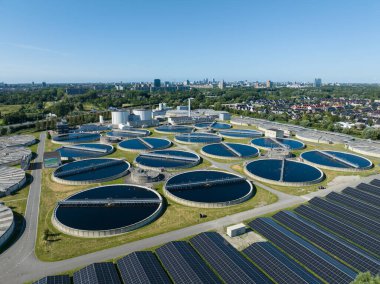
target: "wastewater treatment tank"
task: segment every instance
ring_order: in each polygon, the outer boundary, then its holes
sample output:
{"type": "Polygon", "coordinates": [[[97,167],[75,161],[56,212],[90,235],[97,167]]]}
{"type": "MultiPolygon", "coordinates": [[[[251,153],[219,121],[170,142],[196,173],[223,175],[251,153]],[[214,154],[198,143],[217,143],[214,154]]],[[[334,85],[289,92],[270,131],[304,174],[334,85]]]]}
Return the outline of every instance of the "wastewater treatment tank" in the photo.
{"type": "Polygon", "coordinates": [[[300,157],[305,163],[313,165],[321,168],[333,170],[344,171],[361,171],[369,169],[373,166],[372,162],[368,159],[358,155],[345,152],[325,150],[314,150],[312,151],[308,151],[301,154],[300,157]]]}
{"type": "Polygon", "coordinates": [[[255,157],[259,155],[259,150],[252,146],[244,144],[236,143],[225,143],[221,143],[209,144],[203,147],[201,151],[204,155],[215,158],[224,159],[239,159],[250,158],[255,157]]]}
{"type": "Polygon", "coordinates": [[[96,187],[77,193],[57,203],[57,205],[52,216],[52,221],[56,228],[67,234],[80,237],[103,237],[121,234],[137,229],[155,220],[160,214],[163,208],[162,197],[155,191],[149,188],[141,186],[128,184],[119,184],[96,187]]]}
{"type": "Polygon", "coordinates": [[[110,154],[114,151],[114,147],[111,145],[96,143],[80,143],[82,144],[66,145],[55,150],[55,151],[60,153],[62,160],[78,160],[91,158],[103,156],[110,154]]]}
{"type": "Polygon", "coordinates": [[[0,145],[9,147],[24,146],[29,146],[35,144],[37,141],[34,135],[12,135],[10,136],[4,136],[0,137],[0,145]]]}
{"type": "Polygon", "coordinates": [[[17,147],[4,147],[0,146],[0,165],[4,165],[11,166],[21,164],[22,159],[27,157],[31,157],[32,153],[30,149],[29,148],[16,146],[17,147]]]}
{"type": "Polygon", "coordinates": [[[141,168],[152,169],[165,169],[167,170],[179,168],[188,168],[193,167],[197,165],[201,162],[201,158],[197,154],[189,152],[177,150],[159,150],[150,152],[140,153],[138,157],[136,157],[135,161],[141,168]]]}
{"type": "Polygon", "coordinates": [[[127,130],[117,130],[111,131],[106,133],[106,136],[121,139],[129,139],[139,137],[145,137],[150,135],[150,131],[149,130],[139,129],[129,129],[127,130]]]}
{"type": "Polygon", "coordinates": [[[293,139],[281,138],[275,138],[264,137],[260,138],[252,139],[251,143],[252,145],[265,150],[277,148],[282,148],[292,150],[299,150],[305,148],[305,144],[299,141],[293,139]]]}
{"type": "Polygon", "coordinates": [[[222,141],[222,138],[219,136],[214,134],[206,133],[192,132],[194,133],[180,134],[175,136],[174,140],[179,143],[188,144],[205,144],[218,143],[222,141]]]}
{"type": "Polygon", "coordinates": [[[252,178],[264,182],[286,186],[305,186],[321,182],[324,178],[324,173],[316,167],[298,161],[283,159],[262,159],[250,162],[245,167],[245,173],[252,178]]]}
{"type": "Polygon", "coordinates": [[[138,138],[131,139],[123,141],[118,144],[118,148],[122,150],[129,151],[149,151],[168,148],[172,144],[170,140],[161,138],[154,138],[150,137],[142,138],[138,137],[138,138]]]}
{"type": "Polygon", "coordinates": [[[58,144],[73,144],[91,142],[98,141],[100,138],[100,134],[96,133],[69,133],[67,134],[63,134],[52,137],[52,142],[58,144]]]}
{"type": "MultiPolygon", "coordinates": [[[[26,184],[27,180],[25,171],[19,168],[14,167],[2,166],[1,164],[0,169],[0,197],[2,197],[10,194],[21,188],[26,184]]],[[[0,226],[1,228],[1,224],[0,222],[0,226]]]]}
{"type": "Polygon", "coordinates": [[[92,159],[88,159],[69,163],[61,166],[54,171],[52,175],[52,179],[56,182],[64,184],[77,185],[96,183],[108,181],[116,179],[121,177],[127,174],[130,167],[130,165],[128,162],[121,159],[105,158],[96,158],[92,159]]]}
{"type": "Polygon", "coordinates": [[[220,171],[204,170],[192,171],[179,174],[169,179],[164,187],[164,192],[166,196],[178,203],[188,206],[206,208],[217,208],[229,206],[241,203],[251,198],[254,193],[254,191],[251,183],[244,178],[234,174],[220,171]]]}
{"type": "Polygon", "coordinates": [[[230,129],[226,130],[222,130],[218,131],[218,134],[223,137],[227,138],[236,139],[240,139],[257,138],[263,136],[263,133],[259,131],[254,130],[238,129],[230,129]]]}
{"type": "Polygon", "coordinates": [[[193,131],[193,127],[189,126],[177,125],[163,125],[155,128],[155,132],[165,134],[173,134],[186,133],[190,133],[193,131]]]}
{"type": "Polygon", "coordinates": [[[211,128],[214,129],[228,129],[232,127],[230,124],[218,122],[206,122],[204,123],[198,123],[193,126],[197,129],[211,128]]]}

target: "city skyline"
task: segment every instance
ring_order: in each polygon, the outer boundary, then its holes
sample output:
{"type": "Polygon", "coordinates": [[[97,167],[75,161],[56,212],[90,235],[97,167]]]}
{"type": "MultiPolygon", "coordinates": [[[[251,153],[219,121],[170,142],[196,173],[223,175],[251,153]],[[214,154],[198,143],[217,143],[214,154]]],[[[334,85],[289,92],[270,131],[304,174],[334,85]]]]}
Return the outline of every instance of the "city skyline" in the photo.
{"type": "Polygon", "coordinates": [[[62,3],[53,3],[40,0],[18,2],[6,0],[0,2],[2,38],[0,42],[0,82],[11,83],[45,82],[49,83],[116,82],[128,82],[151,81],[156,78],[166,81],[200,80],[198,78],[211,78],[228,81],[266,81],[281,82],[294,81],[313,82],[314,78],[323,78],[323,82],[358,83],[380,83],[380,76],[376,69],[380,62],[380,37],[377,31],[380,21],[380,4],[376,1],[366,1],[360,4],[355,1],[275,1],[195,1],[167,1],[159,3],[155,1],[134,2],[111,1],[106,4],[100,1],[84,2],[66,1],[62,3]]]}

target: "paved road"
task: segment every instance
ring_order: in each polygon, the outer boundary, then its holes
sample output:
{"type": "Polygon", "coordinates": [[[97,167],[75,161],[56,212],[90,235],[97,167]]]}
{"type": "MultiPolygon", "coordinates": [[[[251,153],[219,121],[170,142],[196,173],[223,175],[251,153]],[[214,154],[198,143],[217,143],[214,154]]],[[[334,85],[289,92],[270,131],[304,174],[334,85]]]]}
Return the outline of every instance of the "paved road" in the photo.
{"type": "MultiPolygon", "coordinates": [[[[28,199],[27,209],[25,217],[27,222],[26,229],[23,236],[9,249],[2,255],[0,255],[0,283],[21,283],[45,276],[59,273],[96,262],[103,261],[122,256],[134,251],[160,245],[164,243],[182,238],[243,221],[260,215],[265,214],[303,203],[315,196],[323,196],[332,191],[339,191],[348,185],[343,183],[332,186],[327,189],[308,194],[301,197],[281,193],[262,184],[258,185],[278,195],[280,200],[275,203],[228,216],[204,223],[173,231],[153,237],[133,242],[116,247],[61,261],[48,263],[40,261],[35,257],[34,248],[36,237],[39,198],[40,194],[41,174],[41,170],[36,169],[32,174],[35,180],[32,185],[28,199]]],[[[38,155],[37,162],[41,162],[44,146],[45,137],[41,135],[41,142],[38,148],[38,155]]],[[[228,165],[217,163],[211,160],[214,167],[231,170],[228,165]]],[[[352,182],[350,181],[349,185],[354,186],[360,182],[374,178],[374,176],[352,182]]]]}

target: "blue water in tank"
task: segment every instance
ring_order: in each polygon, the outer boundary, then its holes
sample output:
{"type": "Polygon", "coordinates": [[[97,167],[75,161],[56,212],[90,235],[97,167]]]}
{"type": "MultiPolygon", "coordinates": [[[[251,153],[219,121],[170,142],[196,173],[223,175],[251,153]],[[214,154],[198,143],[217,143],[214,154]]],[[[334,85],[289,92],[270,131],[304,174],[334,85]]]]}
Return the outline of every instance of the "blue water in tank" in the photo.
{"type": "MultiPolygon", "coordinates": [[[[219,144],[210,144],[203,147],[202,150],[206,153],[213,155],[218,156],[229,158],[234,157],[234,158],[239,157],[238,155],[229,149],[221,143],[217,143],[219,144]]],[[[242,154],[241,155],[241,158],[250,157],[254,156],[258,154],[258,149],[252,146],[248,145],[241,144],[235,143],[224,143],[226,144],[238,153],[242,154]]]]}
{"type": "Polygon", "coordinates": [[[202,133],[194,132],[194,133],[179,135],[175,136],[176,140],[181,141],[179,142],[194,143],[209,144],[213,143],[217,143],[222,141],[222,138],[214,134],[202,133]]]}
{"type": "Polygon", "coordinates": [[[56,150],[55,151],[60,153],[61,157],[72,159],[87,158],[96,157],[106,155],[111,153],[113,148],[112,146],[104,144],[92,143],[80,143],[82,144],[78,144],[72,145],[91,149],[100,149],[108,151],[106,153],[102,152],[88,151],[80,149],[74,149],[67,147],[62,147],[56,150]]]}
{"type": "MultiPolygon", "coordinates": [[[[119,228],[134,224],[147,218],[157,210],[159,204],[150,205],[138,205],[122,207],[65,207],[59,206],[56,213],[57,219],[63,224],[72,228],[84,230],[106,230],[119,228]]],[[[70,197],[69,200],[78,199],[105,199],[109,198],[118,199],[148,199],[152,198],[157,199],[157,195],[146,189],[135,186],[127,185],[112,185],[108,186],[94,188],[90,190],[80,192],[70,197]]]]}
{"type": "MultiPolygon", "coordinates": [[[[242,197],[248,194],[251,188],[250,183],[244,180],[240,182],[229,184],[223,184],[204,186],[196,186],[190,189],[177,189],[169,190],[172,194],[180,198],[196,202],[202,202],[211,203],[232,201],[242,197]]],[[[223,172],[213,171],[194,171],[192,172],[188,172],[177,175],[168,180],[167,185],[174,185],[184,183],[202,181],[208,180],[210,181],[223,178],[236,177],[236,175],[223,172]]]]}
{"type": "Polygon", "coordinates": [[[156,128],[155,128],[157,131],[171,133],[189,133],[193,131],[193,127],[188,126],[174,125],[163,125],[156,128]]]}
{"type": "Polygon", "coordinates": [[[270,138],[266,138],[262,137],[264,138],[257,138],[252,140],[251,143],[254,145],[267,148],[281,148],[280,144],[279,143],[289,146],[290,150],[296,150],[303,149],[305,145],[301,142],[293,139],[288,139],[270,138]],[[276,141],[280,142],[278,143],[274,142],[276,141]]]}
{"type": "Polygon", "coordinates": [[[165,148],[170,147],[171,143],[169,140],[157,138],[152,138],[148,137],[150,138],[141,138],[145,141],[150,144],[153,148],[148,147],[148,146],[138,139],[133,139],[122,141],[119,145],[119,146],[127,149],[136,150],[148,150],[161,149],[165,148]]]}
{"type": "Polygon", "coordinates": [[[210,122],[212,123],[206,122],[208,123],[198,123],[194,125],[195,127],[200,128],[205,128],[222,129],[227,129],[231,128],[231,125],[226,123],[216,122],[210,122]]]}
{"type": "MultiPolygon", "coordinates": [[[[321,177],[321,172],[316,168],[312,166],[302,163],[289,160],[285,160],[284,175],[283,182],[308,182],[316,180],[321,177]]],[[[282,159],[267,159],[265,160],[261,160],[253,161],[246,165],[246,169],[253,174],[258,176],[264,178],[276,181],[280,181],[282,164],[282,159]]]]}
{"type": "Polygon", "coordinates": [[[301,158],[302,158],[313,163],[319,164],[325,166],[340,168],[354,168],[350,163],[356,165],[360,168],[368,168],[373,164],[368,160],[360,156],[348,153],[335,151],[322,151],[328,153],[328,154],[338,158],[339,159],[335,159],[318,151],[309,151],[301,154],[301,158]],[[350,162],[346,164],[344,161],[350,162]]]}
{"type": "Polygon", "coordinates": [[[219,131],[219,134],[223,136],[227,136],[236,138],[240,138],[244,139],[245,138],[253,138],[260,137],[264,134],[262,132],[253,130],[235,129],[228,129],[230,130],[225,130],[219,131]]]}
{"type": "Polygon", "coordinates": [[[141,154],[136,158],[136,162],[141,165],[149,167],[160,168],[176,168],[185,167],[193,165],[195,166],[200,162],[200,158],[196,154],[188,152],[176,150],[159,150],[151,152],[145,154],[141,154]],[[189,158],[197,159],[197,161],[179,160],[174,159],[170,159],[170,157],[157,157],[147,156],[151,153],[156,154],[166,155],[189,158]]]}
{"type": "Polygon", "coordinates": [[[68,134],[64,134],[53,137],[52,140],[57,142],[76,143],[87,142],[96,141],[100,139],[100,134],[96,133],[70,133],[68,134]]]}

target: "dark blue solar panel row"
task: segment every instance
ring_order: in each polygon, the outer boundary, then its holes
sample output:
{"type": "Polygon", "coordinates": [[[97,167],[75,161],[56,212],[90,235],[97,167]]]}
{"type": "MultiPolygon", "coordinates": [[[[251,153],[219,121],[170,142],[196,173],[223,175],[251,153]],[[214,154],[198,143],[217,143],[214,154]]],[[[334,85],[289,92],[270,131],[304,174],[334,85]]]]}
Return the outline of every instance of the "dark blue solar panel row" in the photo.
{"type": "Polygon", "coordinates": [[[363,201],[374,205],[380,207],[380,197],[378,197],[376,196],[363,191],[355,188],[347,187],[342,192],[346,194],[354,197],[359,199],[363,201]]]}
{"type": "Polygon", "coordinates": [[[164,266],[175,283],[187,284],[190,283],[221,283],[217,277],[191,246],[190,244],[184,241],[169,242],[155,251],[164,266]]]}
{"type": "Polygon", "coordinates": [[[371,184],[366,184],[362,183],[357,186],[357,188],[368,193],[375,195],[378,197],[380,197],[380,188],[374,184],[372,183],[377,183],[377,180],[374,180],[369,183],[371,184]]]}
{"type": "Polygon", "coordinates": [[[333,201],[338,203],[355,209],[369,216],[375,217],[376,218],[380,218],[380,209],[374,206],[347,195],[345,194],[339,194],[335,192],[331,192],[325,197],[329,200],[333,200],[333,201]]]}
{"type": "Polygon", "coordinates": [[[380,261],[366,253],[357,247],[348,243],[342,239],[331,234],[321,229],[293,212],[287,211],[283,211],[274,215],[273,218],[300,235],[309,241],[310,241],[322,248],[329,253],[336,256],[359,271],[370,271],[374,274],[380,273],[380,261]]]}
{"type": "Polygon", "coordinates": [[[74,284],[121,284],[115,265],[111,262],[106,262],[102,263],[95,263],[85,267],[82,269],[74,273],[73,280],[74,284]]]}
{"type": "Polygon", "coordinates": [[[322,251],[278,224],[273,219],[267,218],[259,218],[249,223],[249,225],[255,230],[284,251],[291,256],[305,265],[309,269],[313,271],[328,283],[349,283],[354,280],[356,276],[355,272],[322,251]]]}
{"type": "Polygon", "coordinates": [[[192,238],[190,242],[204,259],[205,259],[222,279],[226,283],[272,283],[265,275],[250,262],[238,251],[222,237],[222,236],[215,232],[205,232],[207,233],[202,233],[192,238]]]}
{"type": "Polygon", "coordinates": [[[313,284],[322,283],[321,281],[308,272],[303,268],[296,262],[284,254],[275,247],[269,242],[259,242],[253,244],[247,248],[243,251],[247,256],[250,259],[254,262],[271,277],[274,281],[278,283],[297,284],[303,284],[301,283],[309,284],[313,284]]]}
{"type": "Polygon", "coordinates": [[[148,251],[140,251],[138,252],[134,252],[122,258],[117,261],[117,265],[120,272],[121,277],[124,283],[136,283],[147,284],[152,283],[156,284],[165,283],[171,283],[170,279],[159,262],[156,256],[152,252],[148,251]]]}
{"type": "Polygon", "coordinates": [[[324,210],[328,213],[343,218],[342,222],[349,223],[353,224],[366,230],[373,233],[378,234],[380,233],[380,223],[375,220],[353,211],[343,206],[341,206],[330,201],[315,197],[309,201],[309,203],[319,208],[324,210]]]}
{"type": "Polygon", "coordinates": [[[373,193],[380,196],[380,181],[379,179],[375,179],[371,181],[370,184],[377,187],[378,188],[376,192],[373,193]]]}
{"type": "Polygon", "coordinates": [[[34,284],[71,284],[70,278],[69,275],[59,275],[55,276],[48,276],[41,279],[33,283],[34,284]]]}
{"type": "Polygon", "coordinates": [[[372,253],[380,252],[380,241],[376,238],[357,229],[351,226],[346,224],[335,218],[330,215],[324,213],[314,207],[302,205],[295,209],[296,212],[318,224],[330,230],[335,233],[340,235],[346,239],[351,241],[359,245],[367,250],[372,253]]]}

